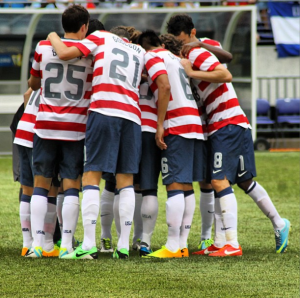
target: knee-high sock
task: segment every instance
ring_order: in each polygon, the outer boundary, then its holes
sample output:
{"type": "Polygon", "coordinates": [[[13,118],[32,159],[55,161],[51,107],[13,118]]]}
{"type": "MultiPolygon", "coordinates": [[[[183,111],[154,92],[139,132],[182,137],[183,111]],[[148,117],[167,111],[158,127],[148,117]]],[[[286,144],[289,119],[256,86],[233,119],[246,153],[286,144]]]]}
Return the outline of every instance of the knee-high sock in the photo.
{"type": "Polygon", "coordinates": [[[45,238],[44,223],[47,211],[47,200],[48,190],[42,188],[36,187],[35,186],[31,200],[31,225],[33,240],[33,247],[43,247],[45,238]]]}
{"type": "Polygon", "coordinates": [[[49,252],[53,250],[54,246],[53,237],[55,230],[56,222],[57,218],[56,207],[56,197],[48,197],[47,210],[47,212],[45,218],[44,226],[45,236],[45,240],[43,248],[44,250],[49,252]]]}
{"type": "Polygon", "coordinates": [[[225,232],[222,220],[222,215],[220,203],[220,199],[216,197],[215,200],[215,220],[214,225],[215,229],[214,244],[215,246],[220,248],[224,246],[226,243],[226,239],[225,232]]]}
{"type": "Polygon", "coordinates": [[[237,238],[237,203],[236,198],[233,192],[231,187],[229,187],[217,193],[217,195],[220,199],[220,203],[222,215],[222,219],[225,231],[226,240],[226,244],[229,244],[238,249],[239,245],[237,238]]]}
{"type": "Polygon", "coordinates": [[[141,210],[143,226],[143,232],[141,240],[145,243],[150,247],[151,245],[151,239],[155,226],[157,218],[158,212],[158,205],[157,190],[150,190],[148,191],[144,191],[142,192],[143,196],[141,210]]]}
{"type": "Polygon", "coordinates": [[[180,231],[180,249],[187,248],[188,246],[188,242],[187,242],[193,219],[193,217],[195,209],[195,197],[194,192],[195,191],[191,190],[189,191],[185,191],[184,194],[185,207],[181,226],[180,231]]]}
{"type": "Polygon", "coordinates": [[[72,250],[73,244],[72,244],[78,220],[79,214],[79,190],[75,189],[76,188],[73,188],[66,190],[64,194],[64,199],[62,211],[63,225],[62,234],[62,238],[61,247],[63,248],[67,248],[68,251],[72,250]]]}
{"type": "Polygon", "coordinates": [[[141,207],[143,198],[142,197],[142,193],[140,192],[135,191],[135,202],[134,217],[133,222],[134,220],[134,228],[133,239],[133,243],[142,238],[143,229],[143,225],[141,213],[141,207]]]}
{"type": "Polygon", "coordinates": [[[63,225],[62,208],[63,208],[64,197],[64,193],[59,193],[57,196],[57,205],[56,203],[57,211],[57,216],[61,232],[61,234],[63,233],[62,229],[63,225]]]}
{"type": "Polygon", "coordinates": [[[119,207],[120,225],[121,231],[117,246],[118,250],[125,248],[125,249],[129,250],[129,240],[132,223],[134,214],[135,202],[135,196],[133,186],[129,186],[119,190],[120,199],[119,203],[119,207]]]}
{"type": "Polygon", "coordinates": [[[96,246],[96,225],[99,214],[100,202],[99,194],[100,196],[100,190],[98,186],[87,185],[83,187],[82,211],[82,218],[84,230],[84,237],[82,245],[82,250],[90,250],[91,248],[96,246]]]}
{"type": "Polygon", "coordinates": [[[114,198],[115,194],[114,191],[109,191],[105,189],[104,189],[101,195],[100,202],[100,208],[101,228],[101,238],[107,238],[112,239],[111,230],[112,224],[114,217],[113,208],[114,202],[114,198]]]}
{"type": "Polygon", "coordinates": [[[31,197],[23,194],[21,196],[19,210],[20,219],[22,232],[23,240],[23,247],[25,247],[30,248],[33,240],[31,230],[31,224],[30,205],[31,197]]]}
{"type": "Polygon", "coordinates": [[[167,192],[168,194],[168,199],[166,203],[166,216],[168,228],[168,236],[166,246],[170,251],[176,252],[180,247],[179,241],[180,237],[180,229],[182,222],[185,206],[184,195],[183,191],[179,190],[172,190],[167,192]]]}
{"type": "Polygon", "coordinates": [[[280,230],[285,226],[285,222],[283,220],[280,216],[272,202],[267,192],[258,182],[254,181],[253,182],[250,186],[246,192],[254,201],[263,213],[271,220],[274,230],[280,230]]]}
{"type": "Polygon", "coordinates": [[[200,202],[201,225],[201,239],[199,240],[211,239],[211,232],[214,219],[214,203],[215,205],[214,191],[211,189],[201,189],[200,202]]]}
{"type": "Polygon", "coordinates": [[[115,225],[118,238],[119,240],[121,232],[120,221],[119,207],[120,199],[120,195],[118,190],[116,190],[114,200],[113,206],[113,210],[115,225]]]}

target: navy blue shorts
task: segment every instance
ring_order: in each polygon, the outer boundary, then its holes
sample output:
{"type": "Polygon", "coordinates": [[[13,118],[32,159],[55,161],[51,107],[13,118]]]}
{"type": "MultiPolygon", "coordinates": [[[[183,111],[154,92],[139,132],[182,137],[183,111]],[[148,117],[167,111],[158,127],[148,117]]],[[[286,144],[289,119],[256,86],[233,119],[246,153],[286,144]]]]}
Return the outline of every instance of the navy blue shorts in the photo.
{"type": "Polygon", "coordinates": [[[147,132],[142,132],[142,155],[140,164],[139,171],[135,178],[135,182],[138,182],[141,190],[157,189],[158,185],[157,187],[161,167],[160,162],[161,164],[161,151],[156,144],[155,137],[155,133],[147,132]]]}
{"type": "Polygon", "coordinates": [[[34,137],[33,150],[33,169],[34,175],[40,175],[46,178],[51,178],[56,177],[58,172],[59,172],[61,178],[73,179],[77,179],[79,175],[82,175],[83,169],[83,158],[84,140],[76,141],[72,141],[50,140],[39,138],[35,133],[34,137]]]}
{"type": "Polygon", "coordinates": [[[224,179],[225,177],[233,184],[239,183],[250,179],[256,176],[256,172],[254,150],[252,137],[250,128],[249,130],[237,125],[228,125],[220,129],[209,137],[210,155],[211,179],[220,180],[224,179]]]}
{"type": "Polygon", "coordinates": [[[123,118],[107,116],[96,112],[91,112],[88,117],[85,144],[85,159],[84,172],[95,171],[114,173],[121,173],[134,174],[138,173],[141,153],[141,126],[129,120],[123,118]]]}
{"type": "Polygon", "coordinates": [[[18,149],[19,158],[20,166],[20,183],[25,186],[32,187],[34,186],[34,182],[32,166],[32,148],[24,147],[26,146],[17,145],[18,149]]]}
{"type": "Polygon", "coordinates": [[[164,138],[164,140],[167,145],[167,149],[162,151],[161,165],[162,179],[164,185],[168,185],[175,182],[180,183],[191,183],[194,181],[202,181],[205,179],[206,165],[204,151],[205,153],[205,141],[194,139],[189,139],[176,135],[169,135],[164,138]]]}

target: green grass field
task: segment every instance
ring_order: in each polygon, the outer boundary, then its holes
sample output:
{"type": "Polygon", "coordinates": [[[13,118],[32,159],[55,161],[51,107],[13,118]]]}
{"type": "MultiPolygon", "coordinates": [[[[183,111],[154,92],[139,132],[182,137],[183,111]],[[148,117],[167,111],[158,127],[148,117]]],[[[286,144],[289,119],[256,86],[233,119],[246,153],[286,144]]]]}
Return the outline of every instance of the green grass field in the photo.
{"type": "MultiPolygon", "coordinates": [[[[243,257],[221,258],[211,258],[204,256],[191,256],[185,259],[163,260],[141,260],[136,252],[131,252],[129,260],[116,260],[107,255],[101,254],[97,260],[26,259],[20,256],[22,245],[22,239],[18,211],[18,198],[19,184],[12,181],[12,157],[0,157],[0,297],[173,297],[296,297],[300,297],[299,284],[299,175],[299,153],[258,153],[256,155],[258,177],[257,181],[265,187],[282,217],[288,218],[292,225],[287,252],[283,254],[276,254],[274,235],[271,223],[256,206],[251,198],[235,187],[235,192],[238,202],[239,217],[238,221],[239,241],[243,249],[243,257]]],[[[165,221],[165,207],[166,193],[160,185],[159,196],[160,207],[158,221],[153,237],[152,249],[157,249],[166,242],[167,228],[165,221]]],[[[189,239],[190,253],[197,250],[201,225],[199,210],[199,187],[195,184],[197,206],[189,239]]],[[[83,235],[81,217],[76,232],[77,239],[82,239],[83,235]]],[[[99,245],[100,237],[100,229],[98,224],[97,232],[99,245]]],[[[114,229],[114,243],[116,245],[116,234],[114,229]]]]}

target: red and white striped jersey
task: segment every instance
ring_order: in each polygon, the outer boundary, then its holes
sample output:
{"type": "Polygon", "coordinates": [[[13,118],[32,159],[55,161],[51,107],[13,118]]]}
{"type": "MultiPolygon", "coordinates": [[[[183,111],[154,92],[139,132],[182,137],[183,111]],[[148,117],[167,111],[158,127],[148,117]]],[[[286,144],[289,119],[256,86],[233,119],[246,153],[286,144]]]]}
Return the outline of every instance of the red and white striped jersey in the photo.
{"type": "Polygon", "coordinates": [[[14,140],[14,143],[25,147],[32,148],[33,148],[33,144],[34,128],[36,121],[36,116],[38,112],[40,99],[40,90],[37,90],[32,92],[25,109],[23,114],[18,124],[17,129],[14,140]]]}
{"type": "Polygon", "coordinates": [[[142,131],[145,132],[149,132],[156,133],[157,123],[157,108],[154,95],[152,92],[148,82],[145,82],[140,85],[140,92],[139,103],[141,111],[142,131]]]}
{"type": "Polygon", "coordinates": [[[92,54],[95,58],[93,78],[93,89],[91,100],[90,110],[109,116],[124,118],[141,125],[141,112],[138,104],[139,98],[139,88],[141,79],[141,75],[144,67],[144,58],[145,50],[138,45],[130,43],[115,35],[109,32],[103,31],[95,31],[75,46],[86,56],[92,54]]]}
{"type": "MultiPolygon", "coordinates": [[[[89,56],[82,58],[77,58],[67,61],[60,60],[51,45],[50,41],[42,41],[37,44],[31,71],[31,75],[41,78],[41,96],[39,110],[34,131],[40,138],[70,141],[77,141],[85,138],[86,125],[87,119],[87,113],[90,102],[91,91],[93,70],[93,57],[89,56]]],[[[76,45],[79,41],[75,40],[63,39],[63,42],[68,46],[76,45]]]]}
{"type": "Polygon", "coordinates": [[[150,86],[157,103],[158,95],[158,89],[155,80],[159,75],[167,74],[168,76],[171,87],[171,94],[165,120],[164,122],[165,134],[179,135],[185,138],[194,139],[204,139],[202,124],[199,114],[196,102],[193,97],[188,78],[180,62],[180,58],[174,55],[170,51],[163,49],[156,49],[146,53],[145,58],[146,68],[149,74],[150,86]]]}
{"type": "MultiPolygon", "coordinates": [[[[251,127],[247,118],[240,106],[234,89],[232,83],[209,83],[209,82],[192,79],[193,84],[195,88],[193,90],[194,96],[196,97],[195,93],[197,93],[205,108],[205,111],[207,115],[207,125],[208,135],[212,134],[219,129],[230,124],[239,125],[245,128],[251,128],[251,127]]],[[[220,64],[217,58],[210,52],[203,48],[194,48],[189,52],[188,58],[191,62],[193,66],[193,69],[198,69],[202,71],[210,71],[214,70],[216,66],[220,64]]]]}

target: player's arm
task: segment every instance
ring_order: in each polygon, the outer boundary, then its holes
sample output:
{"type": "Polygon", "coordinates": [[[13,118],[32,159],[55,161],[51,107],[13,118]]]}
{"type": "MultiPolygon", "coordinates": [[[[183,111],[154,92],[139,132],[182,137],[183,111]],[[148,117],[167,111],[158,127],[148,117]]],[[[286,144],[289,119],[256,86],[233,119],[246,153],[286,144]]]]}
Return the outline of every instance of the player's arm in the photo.
{"type": "Polygon", "coordinates": [[[39,89],[40,89],[41,85],[41,79],[42,78],[38,77],[31,75],[28,81],[28,85],[31,89],[35,91],[39,89]]]}
{"type": "Polygon", "coordinates": [[[164,129],[163,125],[170,98],[170,92],[171,88],[169,83],[168,76],[167,74],[160,74],[155,80],[155,82],[158,88],[157,114],[157,130],[156,135],[155,137],[157,146],[162,150],[166,149],[167,147],[166,143],[164,141],[164,129]]]}
{"type": "Polygon", "coordinates": [[[48,36],[47,41],[48,39],[51,43],[53,47],[59,58],[59,59],[64,60],[68,60],[83,56],[83,54],[78,48],[74,46],[68,47],[62,42],[59,36],[55,32],[51,32],[48,36]]]}
{"type": "Polygon", "coordinates": [[[195,41],[195,42],[188,43],[184,45],[183,46],[181,50],[181,54],[183,57],[187,57],[188,54],[193,48],[198,47],[202,47],[214,54],[218,59],[221,63],[229,63],[232,61],[232,57],[233,58],[231,53],[224,50],[218,47],[204,43],[199,41],[195,41]]]}
{"type": "Polygon", "coordinates": [[[33,91],[32,88],[30,88],[23,94],[24,102],[24,107],[26,107],[31,95],[33,91]]]}
{"type": "Polygon", "coordinates": [[[181,59],[181,63],[187,75],[191,78],[208,82],[213,83],[228,83],[232,81],[232,76],[230,72],[221,64],[217,65],[213,70],[209,71],[193,70],[191,62],[187,59],[181,59]]]}

